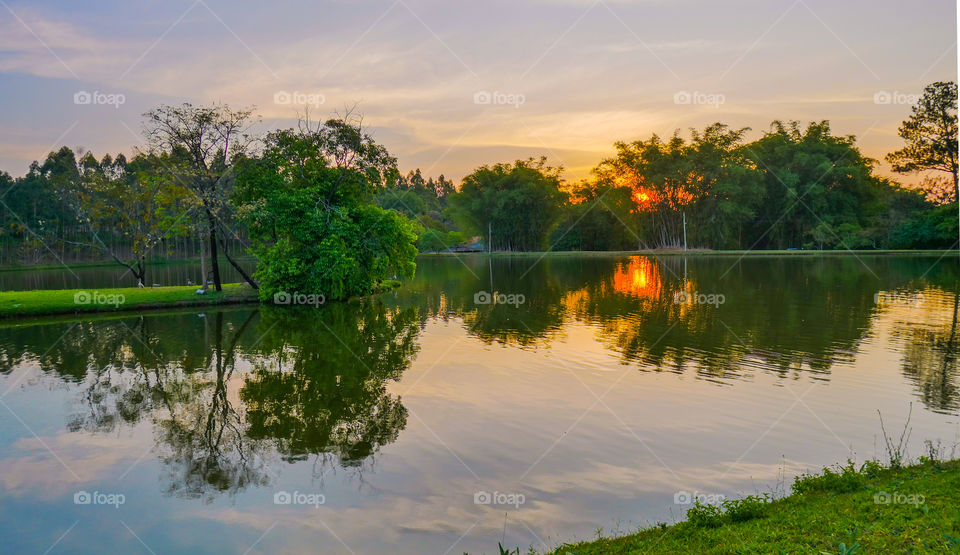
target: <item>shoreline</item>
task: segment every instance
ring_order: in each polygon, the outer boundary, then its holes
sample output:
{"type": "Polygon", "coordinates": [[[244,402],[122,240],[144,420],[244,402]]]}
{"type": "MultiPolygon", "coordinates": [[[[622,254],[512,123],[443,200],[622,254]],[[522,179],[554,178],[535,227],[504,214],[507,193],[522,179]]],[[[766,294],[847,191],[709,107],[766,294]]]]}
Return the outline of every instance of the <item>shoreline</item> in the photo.
{"type": "MultiPolygon", "coordinates": [[[[257,290],[244,283],[223,284],[220,292],[210,289],[203,295],[197,295],[197,286],[180,286],[133,288],[75,289],[16,291],[0,292],[0,321],[7,321],[38,317],[125,313],[203,306],[215,306],[249,304],[261,304],[257,290]]],[[[370,297],[392,290],[400,286],[401,282],[394,280],[384,280],[367,296],[346,298],[347,302],[370,297]]]]}
{"type": "Polygon", "coordinates": [[[960,486],[960,460],[944,461],[923,457],[917,463],[897,468],[886,467],[870,460],[857,469],[852,463],[827,469],[818,474],[797,476],[791,494],[771,500],[763,493],[737,500],[724,500],[721,505],[691,505],[686,520],[670,525],[658,523],[627,535],[564,544],[548,552],[557,555],[668,553],[771,553],[775,552],[848,553],[932,552],[943,552],[960,547],[960,521],[956,520],[956,492],[960,486]]]}
{"type": "Polygon", "coordinates": [[[203,295],[196,294],[198,286],[180,286],[133,288],[73,289],[17,291],[0,292],[0,319],[5,320],[41,316],[72,315],[99,313],[113,313],[186,307],[251,303],[259,302],[257,291],[244,284],[223,284],[223,291],[218,292],[212,289],[203,295]]]}

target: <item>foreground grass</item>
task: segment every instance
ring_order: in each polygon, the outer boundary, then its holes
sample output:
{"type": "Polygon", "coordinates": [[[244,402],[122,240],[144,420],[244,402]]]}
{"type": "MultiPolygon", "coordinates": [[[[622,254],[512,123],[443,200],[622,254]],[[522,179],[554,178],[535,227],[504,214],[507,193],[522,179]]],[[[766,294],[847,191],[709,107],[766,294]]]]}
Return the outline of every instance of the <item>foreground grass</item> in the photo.
{"type": "Polygon", "coordinates": [[[226,304],[257,301],[257,292],[245,284],[223,284],[223,291],[208,290],[205,295],[197,295],[197,286],[186,286],[135,288],[44,290],[0,292],[0,318],[76,313],[103,312],[114,312],[169,307],[226,304]]]}
{"type": "Polygon", "coordinates": [[[879,553],[960,553],[960,461],[936,462],[926,460],[920,464],[898,469],[884,468],[873,462],[858,469],[851,466],[798,478],[792,495],[773,501],[754,496],[741,500],[725,502],[722,507],[696,506],[687,513],[688,520],[671,526],[661,525],[628,536],[564,545],[553,552],[558,555],[661,553],[811,553],[820,554],[879,553]]]}

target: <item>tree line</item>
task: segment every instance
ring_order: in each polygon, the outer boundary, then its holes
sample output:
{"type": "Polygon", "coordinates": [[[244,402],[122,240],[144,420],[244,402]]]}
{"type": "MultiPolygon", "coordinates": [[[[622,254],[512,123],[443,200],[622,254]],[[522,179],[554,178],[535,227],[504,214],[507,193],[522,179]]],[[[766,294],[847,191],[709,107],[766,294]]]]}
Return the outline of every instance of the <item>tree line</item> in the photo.
{"type": "Polygon", "coordinates": [[[316,123],[305,116],[296,127],[257,135],[250,132],[257,119],[252,109],[234,109],[227,106],[162,105],[144,114],[144,145],[129,158],[122,154],[97,159],[92,153],[63,147],[33,165],[18,179],[0,171],[0,200],[3,204],[1,245],[7,261],[72,260],[80,254],[112,260],[128,269],[136,283],[145,284],[148,260],[187,254],[202,260],[201,287],[221,288],[220,264],[230,264],[266,298],[278,291],[322,292],[333,299],[366,293],[386,279],[413,274],[416,253],[447,250],[469,243],[487,250],[629,250],[651,248],[762,249],[831,249],[950,248],[958,237],[957,85],[951,81],[930,84],[898,131],[906,146],[886,157],[895,172],[924,176],[919,186],[908,187],[876,173],[877,161],[862,155],[853,136],[834,135],[828,122],[774,121],[762,137],[747,142],[748,128],[734,129],[720,122],[690,133],[615,143],[615,155],[598,163],[589,178],[570,184],[543,158],[482,166],[465,177],[458,188],[445,177],[424,177],[419,169],[401,175],[395,158],[368,134],[360,117],[350,114],[316,123]],[[245,254],[258,260],[255,272],[236,259],[245,254]]]}

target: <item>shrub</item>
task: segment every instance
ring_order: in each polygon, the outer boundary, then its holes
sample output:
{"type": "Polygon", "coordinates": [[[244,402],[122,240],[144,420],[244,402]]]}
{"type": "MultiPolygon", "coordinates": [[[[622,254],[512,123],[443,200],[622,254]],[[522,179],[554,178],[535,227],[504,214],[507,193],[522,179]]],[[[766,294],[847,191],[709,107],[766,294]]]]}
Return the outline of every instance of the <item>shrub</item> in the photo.
{"type": "MultiPolygon", "coordinates": [[[[819,474],[802,474],[796,478],[793,487],[793,491],[798,494],[803,494],[815,492],[823,492],[844,493],[856,491],[863,488],[866,483],[867,475],[856,469],[852,460],[846,466],[838,467],[836,471],[826,468],[819,474]]],[[[860,470],[867,469],[866,463],[860,470]]]]}
{"type": "Polygon", "coordinates": [[[706,528],[715,528],[723,525],[723,513],[721,507],[717,505],[707,504],[703,504],[698,500],[687,512],[687,519],[691,526],[706,528]]]}
{"type": "Polygon", "coordinates": [[[727,500],[723,501],[722,506],[726,514],[733,523],[743,522],[765,516],[767,505],[769,501],[769,495],[765,494],[762,496],[755,496],[751,495],[739,500],[727,500]]]}

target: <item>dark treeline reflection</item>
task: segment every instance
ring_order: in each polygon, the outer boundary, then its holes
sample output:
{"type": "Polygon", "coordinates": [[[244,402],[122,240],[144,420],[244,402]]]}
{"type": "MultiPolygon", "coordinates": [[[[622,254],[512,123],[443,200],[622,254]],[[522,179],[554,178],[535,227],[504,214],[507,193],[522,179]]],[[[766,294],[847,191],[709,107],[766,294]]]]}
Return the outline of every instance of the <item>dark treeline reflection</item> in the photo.
{"type": "Polygon", "coordinates": [[[211,501],[215,496],[269,483],[276,470],[269,465],[277,459],[292,461],[313,457],[324,467],[333,464],[357,468],[383,445],[396,440],[408,417],[400,399],[386,391],[387,381],[398,379],[416,356],[420,321],[417,308],[390,308],[378,301],[335,304],[321,309],[268,307],[97,320],[84,322],[11,328],[2,331],[4,371],[21,362],[36,363],[44,370],[81,385],[68,428],[75,431],[107,432],[148,418],[154,425],[158,455],[163,462],[168,494],[211,501]]]}
{"type": "Polygon", "coordinates": [[[403,302],[417,303],[430,318],[460,318],[469,332],[484,341],[523,346],[543,345],[562,335],[563,325],[573,322],[592,323],[603,343],[640,369],[680,372],[693,371],[700,377],[727,383],[749,371],[764,370],[786,375],[798,371],[811,372],[826,379],[833,364],[853,361],[860,343],[874,333],[880,315],[891,310],[902,321],[895,335],[904,354],[904,374],[917,381],[924,401],[935,410],[957,409],[956,360],[957,291],[960,287],[960,265],[953,258],[882,256],[816,256],[772,257],[738,257],[590,257],[506,258],[464,257],[457,261],[430,257],[420,261],[416,281],[395,293],[403,302]],[[518,305],[476,304],[474,296],[479,291],[524,295],[525,303],[518,305]],[[940,326],[925,325],[936,319],[940,326]]]}
{"type": "MultiPolygon", "coordinates": [[[[417,277],[397,290],[363,302],[335,303],[318,308],[256,307],[111,316],[56,323],[11,323],[0,330],[0,372],[28,371],[23,383],[42,383],[49,376],[77,385],[68,425],[74,431],[108,432],[144,421],[152,423],[168,494],[206,500],[270,482],[282,461],[314,460],[318,474],[336,465],[361,475],[380,447],[395,441],[407,423],[407,409],[387,388],[410,367],[418,351],[420,334],[431,320],[449,321],[480,341],[533,349],[569,339],[571,326],[584,326],[623,362],[640,370],[685,373],[727,385],[759,371],[791,377],[803,371],[825,381],[836,363],[853,361],[866,338],[882,337],[878,348],[893,349],[900,356],[903,375],[915,384],[917,395],[930,410],[954,413],[958,410],[957,355],[960,274],[957,261],[923,257],[722,257],[700,258],[524,257],[491,259],[476,255],[460,260],[427,257],[420,261],[417,277]],[[481,291],[514,299],[515,304],[478,304],[481,291]],[[44,373],[39,377],[26,369],[36,366],[44,373]]],[[[872,371],[863,363],[856,371],[872,371]]]]}

